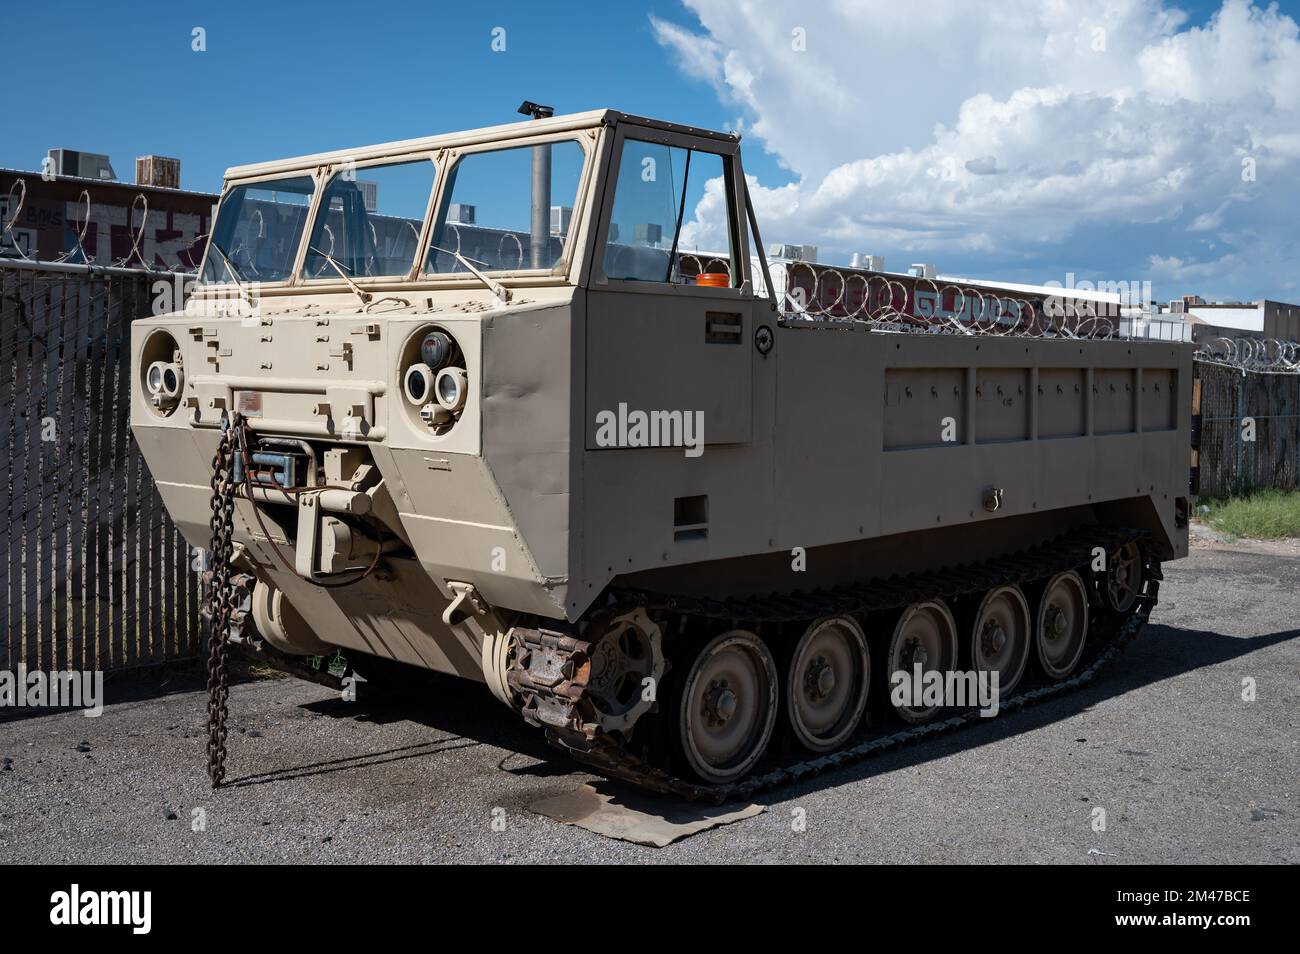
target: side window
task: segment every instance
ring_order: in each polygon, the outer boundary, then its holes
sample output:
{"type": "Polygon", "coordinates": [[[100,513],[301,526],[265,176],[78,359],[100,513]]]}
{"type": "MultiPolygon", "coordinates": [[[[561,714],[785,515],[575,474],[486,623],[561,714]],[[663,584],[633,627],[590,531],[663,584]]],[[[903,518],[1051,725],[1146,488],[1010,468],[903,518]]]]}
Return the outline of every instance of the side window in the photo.
{"type": "Polygon", "coordinates": [[[466,271],[453,253],[458,253],[482,271],[551,270],[563,260],[585,156],[577,141],[565,140],[533,146],[517,147],[465,154],[451,170],[424,269],[426,273],[446,274],[466,271]],[[539,179],[541,187],[534,190],[534,162],[541,163],[540,170],[549,165],[549,175],[539,179]]]}
{"type": "Polygon", "coordinates": [[[434,165],[429,159],[412,162],[359,167],[335,173],[325,188],[304,264],[304,278],[338,278],[338,274],[326,257],[332,258],[352,278],[408,275],[417,257],[420,237],[434,179],[434,165]]]}
{"type": "Polygon", "coordinates": [[[602,262],[606,278],[665,283],[736,285],[737,280],[731,267],[732,243],[725,158],[716,154],[627,138],[624,142],[602,262]]]}

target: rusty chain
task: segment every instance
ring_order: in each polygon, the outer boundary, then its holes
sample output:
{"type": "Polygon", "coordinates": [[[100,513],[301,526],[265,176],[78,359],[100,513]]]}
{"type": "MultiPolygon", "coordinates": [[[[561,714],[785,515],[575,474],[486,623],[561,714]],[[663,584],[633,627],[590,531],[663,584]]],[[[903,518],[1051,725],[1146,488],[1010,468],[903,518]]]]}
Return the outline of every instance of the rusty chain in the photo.
{"type": "MultiPolygon", "coordinates": [[[[229,643],[243,643],[267,658],[277,657],[277,667],[315,681],[325,681],[289,658],[267,652],[258,639],[247,640],[243,631],[250,613],[250,596],[257,579],[251,573],[239,572],[235,565],[235,546],[233,540],[235,501],[242,496],[235,475],[236,458],[241,458],[247,475],[251,470],[246,420],[236,411],[222,417],[222,428],[212,465],[210,509],[210,566],[203,576],[207,591],[202,615],[209,621],[208,696],[208,774],[214,788],[220,787],[225,777],[225,768],[229,690],[227,664],[229,643]]],[[[258,526],[287,570],[293,569],[279,553],[279,546],[265,525],[253,495],[252,482],[245,476],[243,483],[258,526]]],[[[368,577],[376,568],[383,550],[381,531],[374,558],[359,576],[337,583],[314,578],[307,580],[319,587],[350,586],[368,577]]],[[[291,491],[310,488],[287,488],[291,491]]]]}
{"type": "Polygon", "coordinates": [[[238,590],[233,579],[233,533],[235,482],[233,471],[235,442],[234,433],[242,424],[238,411],[225,419],[212,465],[210,509],[210,568],[204,575],[207,588],[205,615],[209,621],[208,696],[208,772],[213,788],[220,787],[225,776],[225,768],[229,687],[227,666],[228,646],[235,624],[233,615],[237,608],[238,590]]]}

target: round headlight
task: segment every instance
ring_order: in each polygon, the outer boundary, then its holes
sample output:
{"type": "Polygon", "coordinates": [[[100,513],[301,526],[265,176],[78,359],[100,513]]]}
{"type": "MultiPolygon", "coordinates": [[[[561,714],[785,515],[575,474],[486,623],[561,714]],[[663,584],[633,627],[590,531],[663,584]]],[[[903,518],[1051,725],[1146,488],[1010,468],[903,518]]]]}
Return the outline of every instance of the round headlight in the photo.
{"type": "Polygon", "coordinates": [[[438,374],[436,382],[436,396],[439,403],[443,408],[453,412],[461,410],[465,403],[467,390],[467,374],[464,369],[457,367],[449,367],[441,370],[438,374]]]}
{"type": "Polygon", "coordinates": [[[170,398],[175,398],[179,396],[183,383],[183,371],[174,364],[166,364],[162,370],[161,390],[163,394],[170,398]]]}
{"type": "Polygon", "coordinates": [[[427,403],[434,384],[434,373],[426,364],[418,363],[409,368],[403,381],[405,396],[410,403],[418,407],[427,403]]]}
{"type": "Polygon", "coordinates": [[[426,335],[422,341],[420,351],[423,362],[432,370],[436,372],[446,366],[451,359],[454,347],[450,336],[441,331],[433,331],[426,335]]]}
{"type": "Polygon", "coordinates": [[[163,385],[164,370],[167,366],[166,362],[159,361],[155,361],[148,367],[146,375],[146,385],[149,392],[156,395],[162,393],[163,385]]]}

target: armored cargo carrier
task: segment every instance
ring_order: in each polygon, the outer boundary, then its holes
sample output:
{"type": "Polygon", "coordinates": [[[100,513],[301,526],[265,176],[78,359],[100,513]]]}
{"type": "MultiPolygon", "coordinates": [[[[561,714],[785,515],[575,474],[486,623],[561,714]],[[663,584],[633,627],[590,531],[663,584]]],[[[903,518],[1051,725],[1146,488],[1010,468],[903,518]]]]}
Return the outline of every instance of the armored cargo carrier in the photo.
{"type": "Polygon", "coordinates": [[[303,657],[342,654],[360,675],[395,662],[475,679],[552,741],[607,774],[692,797],[725,797],[868,753],[901,737],[961,723],[971,712],[942,697],[899,694],[905,675],[993,677],[1005,710],[1090,677],[1145,620],[1155,600],[1161,562],[1187,554],[1191,346],[1117,339],[1091,309],[953,284],[817,265],[773,288],[741,162],[739,136],[602,110],[229,169],[198,286],[183,312],[135,322],[132,428],[169,511],[193,546],[211,550],[210,771],[218,784],[224,770],[226,644],[233,639],[303,657]]]}

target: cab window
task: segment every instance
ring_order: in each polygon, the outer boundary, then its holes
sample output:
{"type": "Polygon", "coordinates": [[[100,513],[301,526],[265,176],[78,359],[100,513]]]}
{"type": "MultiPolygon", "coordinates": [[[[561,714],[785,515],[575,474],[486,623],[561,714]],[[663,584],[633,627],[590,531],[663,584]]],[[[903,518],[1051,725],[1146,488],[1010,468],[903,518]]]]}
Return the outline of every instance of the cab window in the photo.
{"type": "Polygon", "coordinates": [[[331,263],[331,259],[351,278],[406,276],[415,264],[434,179],[434,165],[429,159],[410,162],[345,168],[332,176],[322,197],[305,261],[304,279],[339,279],[338,271],[331,263]]]}
{"type": "Polygon", "coordinates": [[[299,175],[232,187],[222,199],[201,278],[202,283],[245,282],[280,282],[290,278],[307,218],[315,184],[312,177],[299,175]]]}
{"type": "Polygon", "coordinates": [[[574,139],[470,153],[461,157],[450,172],[424,267],[426,273],[446,274],[467,272],[457,253],[481,271],[554,270],[564,259],[585,158],[582,147],[574,139]],[[535,162],[539,177],[534,179],[535,162]]]}
{"type": "Polygon", "coordinates": [[[624,141],[602,261],[607,279],[661,283],[737,285],[736,269],[731,268],[733,245],[731,203],[727,162],[722,155],[628,138],[624,141]]]}

